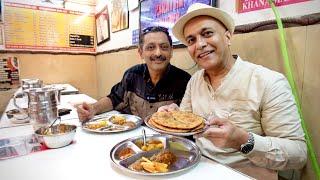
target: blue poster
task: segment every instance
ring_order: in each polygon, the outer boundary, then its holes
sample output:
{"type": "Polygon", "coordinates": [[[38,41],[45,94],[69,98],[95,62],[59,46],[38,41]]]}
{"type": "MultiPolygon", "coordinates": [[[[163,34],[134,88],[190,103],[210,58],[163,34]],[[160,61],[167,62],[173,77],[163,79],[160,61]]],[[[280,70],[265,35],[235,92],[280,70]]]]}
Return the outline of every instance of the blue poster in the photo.
{"type": "Polygon", "coordinates": [[[163,26],[169,28],[169,32],[172,37],[174,44],[178,44],[179,42],[172,34],[172,28],[175,22],[182,16],[186,13],[189,6],[194,3],[201,3],[211,5],[211,0],[145,0],[141,2],[140,11],[140,29],[142,30],[147,27],[152,26],[163,26]]]}

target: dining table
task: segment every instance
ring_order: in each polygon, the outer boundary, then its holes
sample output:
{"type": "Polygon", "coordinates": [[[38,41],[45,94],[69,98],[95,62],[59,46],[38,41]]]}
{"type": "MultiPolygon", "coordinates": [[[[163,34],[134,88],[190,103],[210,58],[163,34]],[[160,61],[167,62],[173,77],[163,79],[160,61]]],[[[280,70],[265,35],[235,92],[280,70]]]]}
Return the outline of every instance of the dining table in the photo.
{"type": "MultiPolygon", "coordinates": [[[[71,113],[61,116],[61,122],[67,124],[72,124],[77,126],[75,138],[71,144],[61,148],[53,149],[49,149],[33,152],[29,152],[8,158],[1,158],[1,148],[3,148],[0,142],[0,180],[6,180],[37,179],[41,180],[74,179],[168,179],[178,179],[189,180],[205,179],[244,180],[252,178],[233,169],[223,164],[219,163],[204,156],[201,156],[199,163],[194,167],[185,171],[168,175],[139,175],[124,171],[116,166],[111,159],[110,152],[114,146],[120,142],[133,137],[140,136],[143,128],[147,135],[159,133],[143,125],[129,131],[114,133],[95,133],[86,131],[81,127],[75,106],[83,102],[92,103],[96,102],[95,99],[85,94],[70,94],[68,95],[62,95],[60,103],[57,107],[71,109],[71,113]]],[[[31,123],[19,124],[15,124],[10,121],[5,112],[15,108],[11,99],[8,104],[6,110],[3,114],[0,121],[0,140],[8,139],[18,137],[26,137],[34,134],[35,132],[31,123]]],[[[27,106],[27,101],[22,98],[17,103],[22,106],[27,106]]],[[[106,113],[115,114],[120,112],[112,111],[106,113]]]]}

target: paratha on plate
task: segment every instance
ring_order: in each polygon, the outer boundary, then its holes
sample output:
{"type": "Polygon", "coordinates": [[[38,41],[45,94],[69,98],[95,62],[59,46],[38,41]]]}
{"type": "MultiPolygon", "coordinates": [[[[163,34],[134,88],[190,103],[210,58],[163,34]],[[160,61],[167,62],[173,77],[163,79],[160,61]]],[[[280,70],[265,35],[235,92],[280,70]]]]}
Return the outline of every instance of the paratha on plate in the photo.
{"type": "Polygon", "coordinates": [[[190,130],[180,129],[170,128],[160,125],[155,122],[154,122],[153,118],[150,118],[148,122],[149,124],[159,129],[170,132],[174,132],[181,133],[190,132],[190,130]]]}
{"type": "Polygon", "coordinates": [[[156,113],[152,115],[151,119],[153,119],[153,121],[159,125],[164,126],[168,128],[178,129],[191,130],[201,125],[204,121],[205,120],[201,117],[194,114],[190,112],[178,111],[173,111],[171,112],[156,112],[156,113]]]}

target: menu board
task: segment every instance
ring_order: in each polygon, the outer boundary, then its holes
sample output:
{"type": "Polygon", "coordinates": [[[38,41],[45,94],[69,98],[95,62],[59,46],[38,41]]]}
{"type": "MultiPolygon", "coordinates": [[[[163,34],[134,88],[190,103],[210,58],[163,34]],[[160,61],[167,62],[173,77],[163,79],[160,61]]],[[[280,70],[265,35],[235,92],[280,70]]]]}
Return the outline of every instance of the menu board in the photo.
{"type": "Polygon", "coordinates": [[[93,14],[87,15],[81,12],[73,11],[69,10],[52,8],[29,5],[14,3],[9,3],[5,2],[4,13],[5,23],[4,21],[5,48],[10,49],[19,49],[42,50],[57,50],[68,51],[95,52],[95,18],[93,14]]]}

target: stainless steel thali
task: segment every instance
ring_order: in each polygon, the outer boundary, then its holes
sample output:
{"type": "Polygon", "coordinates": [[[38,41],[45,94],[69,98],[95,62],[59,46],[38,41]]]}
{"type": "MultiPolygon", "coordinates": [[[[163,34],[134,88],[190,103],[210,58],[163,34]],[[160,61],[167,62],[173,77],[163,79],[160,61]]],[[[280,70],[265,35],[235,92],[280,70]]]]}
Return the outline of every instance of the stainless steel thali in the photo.
{"type": "Polygon", "coordinates": [[[110,114],[100,117],[95,117],[86,122],[82,124],[82,129],[86,131],[98,133],[115,133],[119,132],[128,131],[136,128],[141,126],[142,122],[143,122],[141,118],[137,116],[133,115],[125,114],[110,114]],[[126,123],[130,123],[121,125],[113,123],[111,123],[113,122],[109,119],[112,118],[115,117],[121,117],[125,119],[126,123]],[[101,127],[97,128],[91,128],[89,127],[95,124],[100,124],[101,122],[101,127]]]}
{"type": "Polygon", "coordinates": [[[146,135],[146,141],[153,140],[157,140],[163,143],[164,145],[162,149],[158,149],[147,151],[143,151],[137,144],[143,141],[143,136],[137,136],[120,142],[114,146],[110,152],[110,157],[112,161],[116,167],[129,173],[147,176],[153,176],[166,175],[173,174],[188,170],[196,166],[199,162],[201,157],[201,153],[198,147],[191,141],[182,137],[167,135],[156,134],[156,135],[146,135]],[[163,172],[151,173],[145,170],[136,170],[132,168],[133,163],[135,163],[143,157],[151,159],[150,157],[158,154],[165,151],[169,151],[174,154],[176,158],[174,162],[168,166],[168,172],[163,172]],[[131,156],[123,158],[121,158],[121,151],[129,147],[133,152],[131,156]]]}
{"type": "Polygon", "coordinates": [[[203,128],[193,132],[171,132],[160,129],[156,127],[155,127],[148,122],[151,117],[151,115],[147,116],[144,120],[144,123],[150,128],[160,133],[161,133],[177,136],[189,136],[203,132],[206,128],[206,127],[203,128]]]}

